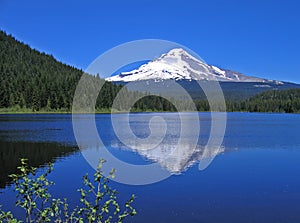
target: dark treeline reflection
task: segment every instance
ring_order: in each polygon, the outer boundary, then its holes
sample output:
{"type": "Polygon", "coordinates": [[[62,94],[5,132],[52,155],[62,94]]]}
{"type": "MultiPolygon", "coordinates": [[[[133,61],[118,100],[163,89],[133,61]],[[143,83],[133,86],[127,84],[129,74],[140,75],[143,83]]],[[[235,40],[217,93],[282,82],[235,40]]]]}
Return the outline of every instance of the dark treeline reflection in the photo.
{"type": "Polygon", "coordinates": [[[0,188],[3,188],[9,184],[10,184],[10,180],[9,175],[17,172],[17,168],[20,164],[20,158],[27,158],[31,166],[38,167],[42,166],[47,163],[52,162],[57,158],[66,156],[77,151],[79,148],[72,147],[68,147],[57,144],[51,143],[45,143],[15,142],[0,142],[0,188]]]}

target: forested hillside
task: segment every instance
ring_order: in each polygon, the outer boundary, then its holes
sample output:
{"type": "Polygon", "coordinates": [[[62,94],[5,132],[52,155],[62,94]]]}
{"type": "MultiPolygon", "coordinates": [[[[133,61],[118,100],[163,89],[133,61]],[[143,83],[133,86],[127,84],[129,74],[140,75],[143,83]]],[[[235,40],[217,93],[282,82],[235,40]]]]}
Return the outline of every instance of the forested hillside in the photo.
{"type": "MultiPolygon", "coordinates": [[[[71,108],[73,97],[77,83],[83,73],[83,71],[57,61],[53,56],[41,53],[18,41],[16,39],[0,30],[0,108],[25,108],[30,109],[33,111],[39,111],[40,109],[49,110],[64,110],[69,111],[71,108]]],[[[105,108],[110,106],[108,102],[118,90],[120,87],[111,83],[106,83],[103,90],[108,94],[105,97],[108,104],[102,104],[105,108]]]]}
{"type": "Polygon", "coordinates": [[[0,84],[1,88],[0,95],[0,108],[18,106],[22,108],[31,108],[35,111],[45,107],[49,109],[70,108],[71,103],[76,84],[82,75],[82,71],[56,61],[52,56],[37,51],[7,35],[1,31],[0,34],[0,84]]]}

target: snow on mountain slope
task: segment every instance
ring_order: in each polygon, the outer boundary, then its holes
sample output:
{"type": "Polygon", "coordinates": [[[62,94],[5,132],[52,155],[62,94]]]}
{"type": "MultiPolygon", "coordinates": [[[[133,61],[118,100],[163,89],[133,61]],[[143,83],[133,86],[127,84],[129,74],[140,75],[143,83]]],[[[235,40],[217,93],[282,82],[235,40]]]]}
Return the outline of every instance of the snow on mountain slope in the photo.
{"type": "Polygon", "coordinates": [[[105,79],[108,81],[121,82],[126,82],[148,80],[153,80],[158,81],[171,79],[176,80],[199,80],[214,81],[247,82],[262,82],[264,83],[273,81],[255,77],[248,76],[241,74],[241,73],[223,69],[221,69],[215,66],[209,65],[202,61],[196,58],[184,50],[180,48],[176,48],[171,50],[167,53],[162,55],[158,58],[143,65],[136,69],[129,72],[123,72],[117,75],[105,79]]]}

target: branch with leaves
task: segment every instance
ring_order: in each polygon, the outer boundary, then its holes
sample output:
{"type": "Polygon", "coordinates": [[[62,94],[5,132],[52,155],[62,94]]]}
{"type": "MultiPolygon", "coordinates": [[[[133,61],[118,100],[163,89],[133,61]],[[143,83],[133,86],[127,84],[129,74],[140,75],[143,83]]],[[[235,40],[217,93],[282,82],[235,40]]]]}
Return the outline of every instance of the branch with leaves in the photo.
{"type": "Polygon", "coordinates": [[[53,171],[53,164],[49,162],[49,164],[43,173],[37,176],[37,168],[30,167],[26,159],[21,159],[21,166],[18,168],[21,173],[9,175],[13,180],[15,188],[17,200],[16,205],[24,209],[25,213],[25,216],[23,220],[16,219],[10,211],[6,212],[0,209],[0,221],[5,222],[18,223],[24,220],[28,223],[37,222],[78,223],[88,222],[92,223],[96,222],[101,223],[111,223],[115,222],[120,223],[128,217],[136,215],[136,210],[131,206],[135,198],[134,195],[124,204],[124,207],[118,203],[117,198],[118,193],[116,190],[109,187],[109,178],[114,178],[115,169],[113,169],[110,173],[109,177],[105,177],[102,168],[105,161],[101,159],[92,180],[86,174],[83,178],[83,187],[78,189],[80,196],[79,205],[70,210],[67,199],[57,199],[53,198],[48,189],[55,183],[47,179],[49,174],[53,171]]]}

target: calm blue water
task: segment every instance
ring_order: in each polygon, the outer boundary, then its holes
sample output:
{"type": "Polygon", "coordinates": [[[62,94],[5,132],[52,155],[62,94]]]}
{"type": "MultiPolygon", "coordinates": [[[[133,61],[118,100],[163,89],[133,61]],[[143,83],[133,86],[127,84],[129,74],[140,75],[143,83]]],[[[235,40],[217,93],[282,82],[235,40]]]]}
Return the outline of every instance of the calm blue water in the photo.
{"type": "MultiPolygon", "coordinates": [[[[120,200],[124,200],[134,193],[137,197],[135,203],[138,213],[130,222],[157,223],[176,222],[276,222],[287,223],[300,222],[300,139],[299,135],[300,125],[300,115],[286,114],[267,114],[229,113],[227,127],[222,150],[216,157],[208,168],[203,171],[198,171],[198,164],[199,154],[194,156],[189,165],[177,166],[180,171],[165,180],[153,184],[142,186],[133,186],[112,182],[111,186],[117,188],[120,192],[120,200]]],[[[0,115],[0,185],[1,189],[0,202],[6,210],[14,208],[15,197],[7,175],[15,171],[19,157],[27,157],[31,160],[33,165],[41,166],[50,161],[55,161],[55,170],[50,177],[57,183],[52,189],[55,196],[66,197],[71,203],[75,203],[79,196],[75,190],[81,186],[81,177],[87,172],[92,174],[93,170],[86,161],[78,149],[73,132],[71,119],[71,115],[0,115]]],[[[110,115],[96,115],[97,128],[104,143],[115,156],[124,161],[134,164],[149,164],[154,162],[153,156],[148,156],[131,150],[117,140],[112,127],[110,115]]],[[[130,123],[133,132],[141,137],[145,137],[150,133],[146,122],[155,115],[163,116],[167,121],[168,130],[165,145],[176,143],[177,129],[180,125],[177,113],[166,113],[162,114],[150,113],[148,114],[133,114],[130,123]]],[[[199,145],[205,145],[210,129],[210,113],[199,113],[201,130],[199,137],[199,145]]],[[[161,163],[163,170],[172,171],[174,167],[165,166],[161,163]]],[[[18,215],[20,210],[15,210],[18,215]]],[[[119,115],[120,121],[123,115],[119,115]]]]}

